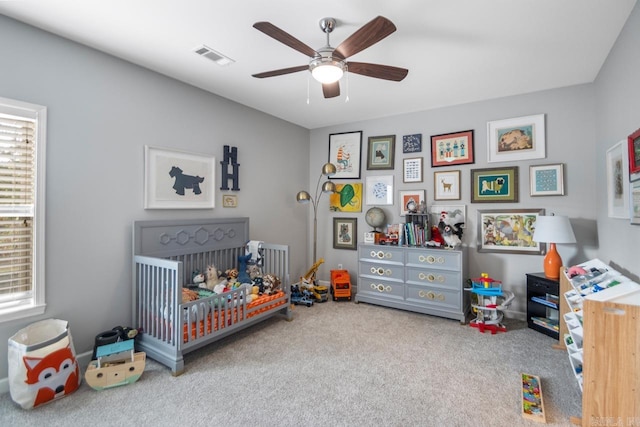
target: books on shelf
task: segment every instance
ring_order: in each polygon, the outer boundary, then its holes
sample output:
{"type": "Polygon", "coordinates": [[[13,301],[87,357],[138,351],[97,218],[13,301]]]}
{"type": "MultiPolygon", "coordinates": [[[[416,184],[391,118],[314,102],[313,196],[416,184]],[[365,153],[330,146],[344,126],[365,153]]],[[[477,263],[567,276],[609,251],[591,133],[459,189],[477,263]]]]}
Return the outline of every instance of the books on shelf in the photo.
{"type": "Polygon", "coordinates": [[[559,331],[559,324],[557,319],[544,318],[540,317],[530,317],[533,322],[533,323],[548,329],[556,331],[559,331]]]}

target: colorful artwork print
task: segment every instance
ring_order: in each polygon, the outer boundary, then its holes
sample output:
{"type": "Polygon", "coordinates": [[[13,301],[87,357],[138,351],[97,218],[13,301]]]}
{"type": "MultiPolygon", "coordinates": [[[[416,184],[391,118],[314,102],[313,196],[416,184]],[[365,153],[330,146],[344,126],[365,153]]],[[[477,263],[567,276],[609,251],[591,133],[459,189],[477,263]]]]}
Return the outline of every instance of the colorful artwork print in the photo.
{"type": "Polygon", "coordinates": [[[520,150],[529,150],[533,149],[534,133],[534,124],[524,126],[504,128],[496,130],[498,143],[498,152],[508,152],[520,150]]]}
{"type": "Polygon", "coordinates": [[[538,217],[544,210],[502,210],[478,211],[479,218],[478,225],[478,251],[525,253],[539,254],[542,249],[541,244],[533,240],[533,235],[538,217]]]}
{"type": "Polygon", "coordinates": [[[467,151],[466,138],[458,137],[451,138],[442,139],[437,142],[437,162],[447,161],[450,159],[454,159],[467,157],[467,151]]]}
{"type": "Polygon", "coordinates": [[[330,195],[330,203],[329,210],[333,212],[362,212],[362,195],[363,187],[362,183],[351,183],[349,184],[336,184],[336,192],[330,195]]]}

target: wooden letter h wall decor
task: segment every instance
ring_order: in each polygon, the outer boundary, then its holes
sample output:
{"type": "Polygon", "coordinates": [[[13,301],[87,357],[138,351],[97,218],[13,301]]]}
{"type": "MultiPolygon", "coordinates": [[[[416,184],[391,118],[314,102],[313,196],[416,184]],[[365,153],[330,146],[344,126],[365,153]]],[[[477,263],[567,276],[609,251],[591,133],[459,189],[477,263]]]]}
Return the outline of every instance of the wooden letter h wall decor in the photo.
{"type": "Polygon", "coordinates": [[[228,145],[224,145],[224,156],[223,161],[220,162],[222,166],[222,186],[219,188],[222,190],[229,190],[228,183],[230,179],[233,181],[233,186],[230,190],[236,191],[240,191],[239,184],[239,167],[240,165],[237,161],[237,147],[230,148],[228,145]],[[228,165],[232,165],[232,171],[230,174],[228,169],[228,165]]]}

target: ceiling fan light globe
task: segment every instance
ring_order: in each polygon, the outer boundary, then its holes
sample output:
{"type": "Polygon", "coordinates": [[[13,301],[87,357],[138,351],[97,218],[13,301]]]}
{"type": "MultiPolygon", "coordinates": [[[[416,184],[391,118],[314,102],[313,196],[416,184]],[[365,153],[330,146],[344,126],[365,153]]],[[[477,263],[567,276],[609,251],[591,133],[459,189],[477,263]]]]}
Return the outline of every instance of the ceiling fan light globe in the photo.
{"type": "Polygon", "coordinates": [[[314,60],[310,65],[311,72],[314,79],[323,84],[327,84],[334,83],[341,79],[344,73],[344,67],[341,62],[330,59],[321,59],[319,60],[314,60]]]}

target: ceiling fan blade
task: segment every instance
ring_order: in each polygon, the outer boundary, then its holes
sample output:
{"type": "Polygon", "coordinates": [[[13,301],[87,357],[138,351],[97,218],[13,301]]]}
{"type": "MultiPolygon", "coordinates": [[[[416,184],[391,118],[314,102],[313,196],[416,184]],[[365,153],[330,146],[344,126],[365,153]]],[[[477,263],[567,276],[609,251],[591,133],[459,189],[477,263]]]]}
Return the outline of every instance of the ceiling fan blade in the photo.
{"type": "Polygon", "coordinates": [[[310,69],[308,65],[303,65],[301,66],[292,67],[281,69],[275,70],[254,74],[252,76],[257,78],[261,78],[272,77],[282,75],[289,74],[310,69]]]}
{"type": "Polygon", "coordinates": [[[302,53],[307,56],[312,57],[317,55],[316,51],[299,40],[269,22],[257,22],[252,26],[255,28],[278,41],[302,53]]]}
{"type": "Polygon", "coordinates": [[[348,72],[359,74],[365,76],[382,79],[396,81],[402,81],[408,73],[407,69],[392,66],[368,63],[356,62],[348,62],[347,65],[348,72]]]}
{"type": "Polygon", "coordinates": [[[340,91],[339,82],[334,82],[336,83],[332,83],[324,84],[322,85],[324,97],[327,98],[331,98],[336,97],[340,95],[340,91]]]}
{"type": "Polygon", "coordinates": [[[395,25],[389,20],[381,16],[378,16],[366,24],[346,39],[335,49],[335,53],[337,53],[345,59],[373,45],[396,31],[395,25]]]}

